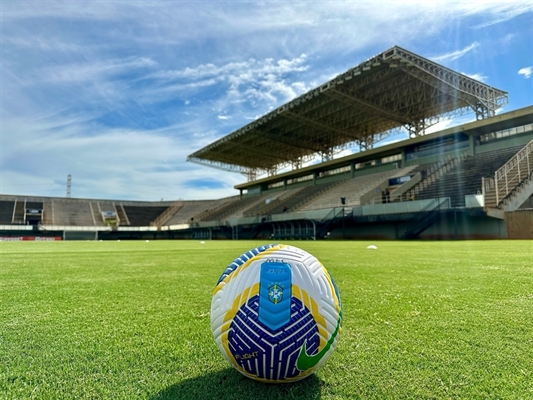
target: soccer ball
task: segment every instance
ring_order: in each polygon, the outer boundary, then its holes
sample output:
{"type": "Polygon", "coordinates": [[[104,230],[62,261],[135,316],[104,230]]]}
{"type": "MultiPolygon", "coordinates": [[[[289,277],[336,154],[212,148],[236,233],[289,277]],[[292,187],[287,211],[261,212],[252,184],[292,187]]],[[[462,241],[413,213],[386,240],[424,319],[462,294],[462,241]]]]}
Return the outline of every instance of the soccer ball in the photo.
{"type": "Polygon", "coordinates": [[[342,305],[339,293],[334,281],[323,265],[313,256],[304,250],[288,245],[277,244],[258,247],[243,254],[232,262],[221,275],[213,292],[210,317],[214,339],[223,354],[234,368],[246,376],[259,381],[271,383],[294,382],[309,376],[324,364],[331,355],[338,342],[342,316],[342,305]]]}

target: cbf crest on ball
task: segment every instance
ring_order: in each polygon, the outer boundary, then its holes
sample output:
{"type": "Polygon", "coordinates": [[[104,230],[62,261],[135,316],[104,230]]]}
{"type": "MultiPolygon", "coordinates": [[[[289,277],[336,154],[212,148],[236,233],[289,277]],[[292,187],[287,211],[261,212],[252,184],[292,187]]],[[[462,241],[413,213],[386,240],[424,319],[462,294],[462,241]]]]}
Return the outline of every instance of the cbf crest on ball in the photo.
{"type": "Polygon", "coordinates": [[[221,275],[214,290],[211,305],[211,326],[216,343],[227,360],[240,372],[246,376],[263,382],[276,383],[297,381],[309,376],[322,366],[331,355],[338,342],[342,316],[342,305],[337,287],[326,269],[314,256],[303,250],[292,246],[279,244],[262,246],[249,251],[233,261],[221,275]]]}

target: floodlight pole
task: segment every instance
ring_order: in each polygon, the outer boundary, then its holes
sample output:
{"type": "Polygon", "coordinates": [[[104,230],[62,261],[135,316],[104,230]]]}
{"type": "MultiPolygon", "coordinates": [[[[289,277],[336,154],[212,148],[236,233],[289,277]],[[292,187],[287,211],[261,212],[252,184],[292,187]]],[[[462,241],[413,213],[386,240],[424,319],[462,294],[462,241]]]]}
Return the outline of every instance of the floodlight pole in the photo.
{"type": "Polygon", "coordinates": [[[69,175],[68,173],[67,180],[66,197],[69,198],[71,197],[71,182],[72,178],[70,173],[69,175]]]}

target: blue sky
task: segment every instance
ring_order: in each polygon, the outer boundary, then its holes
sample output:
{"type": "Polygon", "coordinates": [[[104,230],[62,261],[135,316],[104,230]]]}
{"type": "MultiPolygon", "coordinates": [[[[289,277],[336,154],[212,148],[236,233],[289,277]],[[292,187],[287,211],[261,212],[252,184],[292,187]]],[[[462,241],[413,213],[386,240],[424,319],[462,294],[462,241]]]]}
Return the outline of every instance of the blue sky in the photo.
{"type": "MultiPolygon", "coordinates": [[[[533,1],[438,1],[351,1],[297,2],[265,1],[21,1],[0,0],[0,194],[65,196],[67,175],[72,174],[72,197],[143,200],[208,199],[238,194],[232,187],[247,180],[244,176],[186,162],[186,156],[281,105],[392,46],[397,45],[509,93],[509,103],[500,112],[533,105],[533,1]]],[[[452,125],[458,121],[444,121],[438,128],[452,125]]]]}

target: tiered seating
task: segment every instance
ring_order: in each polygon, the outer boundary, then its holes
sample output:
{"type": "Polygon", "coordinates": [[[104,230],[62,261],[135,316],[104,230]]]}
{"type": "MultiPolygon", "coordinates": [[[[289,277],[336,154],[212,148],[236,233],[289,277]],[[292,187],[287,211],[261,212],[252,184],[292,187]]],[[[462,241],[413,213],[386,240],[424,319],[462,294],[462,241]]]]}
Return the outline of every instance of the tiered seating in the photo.
{"type": "Polygon", "coordinates": [[[277,201],[284,193],[286,198],[288,193],[283,191],[279,191],[274,193],[269,193],[260,197],[261,201],[259,201],[255,204],[247,209],[243,211],[242,216],[247,217],[265,215],[262,210],[267,207],[273,202],[277,201]],[[266,203],[268,199],[268,204],[266,203]]]}
{"type": "Polygon", "coordinates": [[[0,225],[10,225],[12,222],[15,202],[13,201],[7,201],[4,200],[0,201],[0,225]]]}
{"type": "Polygon", "coordinates": [[[182,200],[178,200],[173,203],[162,213],[154,220],[151,223],[151,225],[160,227],[161,226],[166,225],[166,224],[183,206],[183,202],[182,200]]]}
{"type": "Polygon", "coordinates": [[[140,206],[124,205],[123,208],[126,213],[131,226],[150,226],[150,223],[158,217],[168,206],[140,206]]]}
{"type": "Polygon", "coordinates": [[[53,200],[54,218],[55,225],[76,226],[94,226],[93,216],[89,201],[73,200],[53,200]]]}
{"type": "Polygon", "coordinates": [[[53,201],[52,199],[48,199],[43,202],[43,208],[42,223],[46,225],[55,225],[55,221],[53,207],[53,201]]]}
{"type": "Polygon", "coordinates": [[[341,206],[341,197],[345,198],[345,207],[355,207],[360,205],[360,197],[368,192],[377,186],[386,179],[390,178],[403,176],[408,174],[417,166],[412,166],[404,168],[386,171],[352,178],[342,182],[342,183],[333,187],[309,203],[300,208],[298,211],[307,211],[341,206]]]}
{"type": "Polygon", "coordinates": [[[201,213],[214,207],[218,204],[222,204],[220,200],[198,200],[194,201],[184,201],[183,205],[165,225],[173,225],[184,224],[189,223],[195,221],[195,216],[201,213]]]}
{"type": "Polygon", "coordinates": [[[273,214],[283,213],[284,208],[287,211],[292,211],[291,207],[296,204],[299,198],[297,195],[305,189],[309,190],[309,188],[299,188],[295,189],[290,189],[280,193],[274,200],[267,204],[263,204],[259,207],[252,207],[248,210],[243,213],[244,217],[252,217],[273,214]]]}
{"type": "Polygon", "coordinates": [[[418,193],[416,200],[440,197],[450,197],[452,207],[465,207],[465,195],[481,194],[482,188],[482,177],[489,177],[493,175],[495,171],[508,161],[522,146],[515,146],[509,148],[496,150],[467,157],[458,162],[453,169],[436,180],[425,189],[418,193]]]}
{"type": "Polygon", "coordinates": [[[92,201],[91,203],[91,207],[93,215],[93,219],[96,226],[103,226],[104,224],[103,217],[102,217],[100,205],[98,201],[92,201]]]}
{"type": "MultiPolygon", "coordinates": [[[[122,204],[118,204],[114,203],[113,206],[117,214],[118,219],[121,226],[126,226],[130,225],[130,223],[127,215],[122,204]]],[[[114,210],[110,210],[108,211],[112,211],[114,210]]]]}
{"type": "Polygon", "coordinates": [[[15,224],[24,224],[25,222],[25,200],[21,199],[17,199],[15,203],[15,209],[12,223],[15,224]]]}
{"type": "Polygon", "coordinates": [[[291,196],[285,199],[283,203],[283,207],[281,211],[273,212],[273,214],[282,213],[287,211],[292,212],[297,211],[299,206],[304,203],[307,198],[313,195],[313,193],[321,189],[316,186],[309,186],[299,190],[291,196]]]}
{"type": "Polygon", "coordinates": [[[208,212],[204,215],[200,215],[197,219],[195,216],[195,221],[209,221],[224,220],[234,218],[242,218],[244,211],[258,204],[264,204],[265,196],[255,196],[241,199],[239,198],[220,207],[216,209],[215,208],[212,212],[208,212]]]}
{"type": "Polygon", "coordinates": [[[42,210],[43,208],[43,202],[35,201],[26,201],[25,208],[28,209],[33,209],[42,210]]]}

